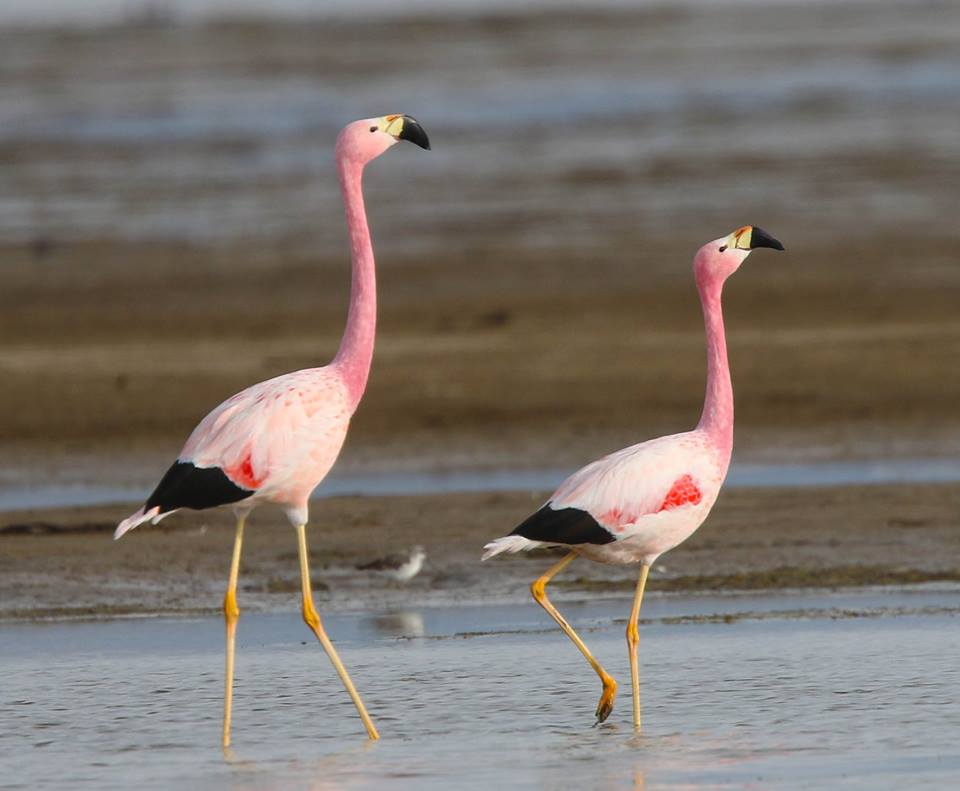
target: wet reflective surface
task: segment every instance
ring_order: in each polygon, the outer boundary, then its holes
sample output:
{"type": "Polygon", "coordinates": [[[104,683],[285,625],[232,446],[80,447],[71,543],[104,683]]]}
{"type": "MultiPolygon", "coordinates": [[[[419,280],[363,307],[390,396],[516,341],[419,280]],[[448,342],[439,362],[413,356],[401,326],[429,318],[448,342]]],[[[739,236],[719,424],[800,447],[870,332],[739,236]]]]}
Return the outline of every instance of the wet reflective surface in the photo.
{"type": "Polygon", "coordinates": [[[957,592],[929,590],[921,592],[868,592],[833,598],[829,595],[651,600],[640,634],[644,735],[635,736],[629,723],[629,675],[622,631],[627,601],[562,606],[596,654],[621,683],[618,705],[607,725],[591,727],[599,684],[578,653],[536,607],[449,609],[329,618],[328,627],[384,736],[378,744],[366,744],[358,718],[319,647],[294,616],[242,616],[239,635],[233,754],[225,760],[218,748],[222,674],[221,623],[215,619],[2,626],[0,745],[8,788],[95,788],[318,788],[516,788],[945,787],[960,778],[959,711],[957,592]],[[765,608],[773,612],[740,620],[736,614],[765,608]],[[700,615],[725,613],[733,618],[699,622],[700,615]]]}
{"type": "MultiPolygon", "coordinates": [[[[960,480],[960,458],[941,458],[871,459],[764,464],[758,463],[733,464],[725,484],[726,488],[749,487],[811,487],[903,483],[946,483],[960,480]]],[[[532,491],[549,491],[555,489],[574,469],[476,469],[415,472],[373,472],[361,474],[340,474],[336,470],[316,489],[315,497],[354,495],[376,496],[442,494],[465,492],[532,491]]],[[[22,470],[20,475],[9,475],[9,482],[0,481],[0,510],[51,507],[101,505],[138,502],[149,494],[150,488],[129,488],[94,484],[24,483],[22,479],[31,477],[31,471],[22,470]]]]}

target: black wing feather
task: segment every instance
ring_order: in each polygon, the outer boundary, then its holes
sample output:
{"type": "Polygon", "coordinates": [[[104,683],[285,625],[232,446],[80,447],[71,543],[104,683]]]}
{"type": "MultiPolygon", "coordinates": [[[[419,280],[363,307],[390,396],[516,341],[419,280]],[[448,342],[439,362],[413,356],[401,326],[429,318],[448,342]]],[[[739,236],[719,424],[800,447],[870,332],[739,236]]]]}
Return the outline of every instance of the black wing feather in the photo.
{"type": "Polygon", "coordinates": [[[603,527],[586,511],[576,508],[568,508],[554,509],[548,504],[529,517],[512,531],[511,535],[518,535],[533,541],[562,544],[607,544],[616,540],[614,535],[603,527]]]}
{"type": "Polygon", "coordinates": [[[200,510],[240,501],[252,495],[253,491],[242,488],[233,483],[219,467],[199,468],[190,462],[177,461],[170,467],[146,502],[146,511],[158,505],[161,513],[181,508],[200,510]]]}

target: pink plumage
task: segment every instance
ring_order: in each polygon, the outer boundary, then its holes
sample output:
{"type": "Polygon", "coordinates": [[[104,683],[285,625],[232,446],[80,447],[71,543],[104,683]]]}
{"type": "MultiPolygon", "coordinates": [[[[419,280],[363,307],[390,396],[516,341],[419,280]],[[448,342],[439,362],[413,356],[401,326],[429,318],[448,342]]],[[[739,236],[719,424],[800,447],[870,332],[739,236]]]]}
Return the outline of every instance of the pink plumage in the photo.
{"type": "MultiPolygon", "coordinates": [[[[235,501],[234,508],[249,510],[261,503],[274,503],[284,508],[292,525],[307,522],[309,496],[331,469],[342,447],[354,409],[342,374],[336,363],[322,368],[307,369],[283,375],[252,386],[228,399],[206,416],[191,434],[178,457],[177,464],[188,464],[198,469],[217,470],[245,496],[235,501]]],[[[115,539],[145,521],[156,521],[178,509],[174,507],[164,510],[161,505],[152,505],[148,504],[119,524],[115,539]]],[[[209,507],[227,504],[212,490],[209,507]]],[[[193,507],[186,502],[180,507],[193,507]]]]}

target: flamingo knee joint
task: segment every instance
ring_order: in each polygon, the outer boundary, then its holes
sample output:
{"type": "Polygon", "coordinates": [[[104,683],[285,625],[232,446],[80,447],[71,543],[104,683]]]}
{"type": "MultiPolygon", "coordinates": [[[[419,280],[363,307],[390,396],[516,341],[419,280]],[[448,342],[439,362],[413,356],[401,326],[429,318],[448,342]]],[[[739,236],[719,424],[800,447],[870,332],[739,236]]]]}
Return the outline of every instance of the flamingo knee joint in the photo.
{"type": "Polygon", "coordinates": [[[233,623],[237,621],[240,613],[235,594],[231,589],[225,596],[223,604],[223,612],[228,623],[233,623]]]}
{"type": "Polygon", "coordinates": [[[530,586],[531,593],[534,599],[539,602],[546,598],[546,586],[547,580],[538,577],[530,586]]]}
{"type": "Polygon", "coordinates": [[[318,630],[320,626],[320,619],[318,614],[314,608],[305,606],[303,609],[302,614],[304,622],[314,631],[318,630]]]}

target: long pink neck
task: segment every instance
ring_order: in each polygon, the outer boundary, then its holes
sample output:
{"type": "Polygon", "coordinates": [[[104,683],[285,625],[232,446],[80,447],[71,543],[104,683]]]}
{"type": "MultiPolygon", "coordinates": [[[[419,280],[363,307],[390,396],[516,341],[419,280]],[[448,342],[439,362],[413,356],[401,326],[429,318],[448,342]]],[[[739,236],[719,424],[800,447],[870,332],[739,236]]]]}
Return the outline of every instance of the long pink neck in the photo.
{"type": "Polygon", "coordinates": [[[707,355],[707,381],[704,407],[698,428],[710,437],[718,451],[725,471],[732,453],[734,413],[733,394],[729,368],[721,303],[723,279],[706,277],[701,281],[697,279],[705,321],[707,355]]]}
{"type": "Polygon", "coordinates": [[[376,324],[376,282],[373,249],[366,217],[361,185],[363,165],[345,158],[338,161],[339,176],[345,207],[352,261],[351,297],[346,327],[340,346],[333,363],[341,372],[349,393],[352,409],[356,409],[366,387],[373,355],[376,324]]]}

